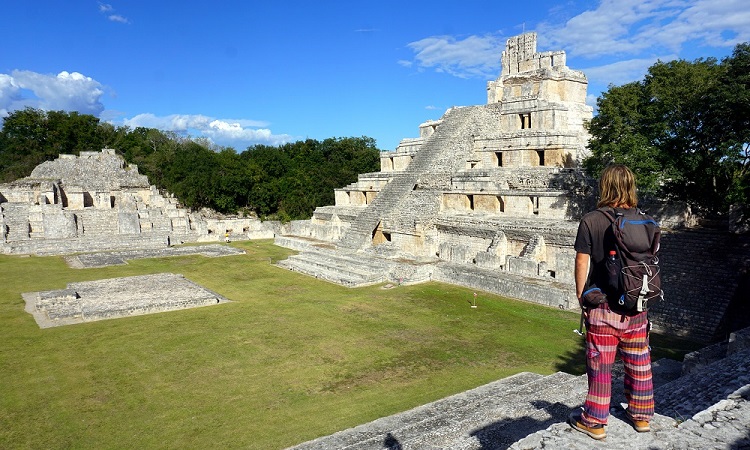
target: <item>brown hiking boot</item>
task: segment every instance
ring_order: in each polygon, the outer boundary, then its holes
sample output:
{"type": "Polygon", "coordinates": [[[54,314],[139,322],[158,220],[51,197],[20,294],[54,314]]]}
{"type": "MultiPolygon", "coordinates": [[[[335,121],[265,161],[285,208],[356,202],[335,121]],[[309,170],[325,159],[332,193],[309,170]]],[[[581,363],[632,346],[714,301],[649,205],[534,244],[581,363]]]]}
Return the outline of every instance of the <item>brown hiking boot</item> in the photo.
{"type": "Polygon", "coordinates": [[[599,424],[592,426],[587,426],[581,421],[580,412],[574,411],[569,415],[568,421],[571,427],[587,435],[596,440],[601,440],[606,438],[606,432],[603,424],[599,424]]]}
{"type": "Polygon", "coordinates": [[[642,420],[637,420],[633,418],[627,413],[625,415],[628,420],[637,432],[651,432],[650,426],[650,422],[642,420]]]}

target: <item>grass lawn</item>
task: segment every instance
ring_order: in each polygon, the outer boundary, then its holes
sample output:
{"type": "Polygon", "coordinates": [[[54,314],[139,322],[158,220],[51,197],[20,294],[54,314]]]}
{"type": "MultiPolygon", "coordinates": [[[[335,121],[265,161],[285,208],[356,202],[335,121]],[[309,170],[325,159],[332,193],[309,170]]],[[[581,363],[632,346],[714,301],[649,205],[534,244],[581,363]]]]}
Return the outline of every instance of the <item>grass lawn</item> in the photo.
{"type": "MultiPolygon", "coordinates": [[[[384,289],[382,285],[355,289],[344,288],[270,265],[291,252],[264,240],[231,244],[247,251],[246,255],[217,258],[194,256],[129,261],[129,265],[97,269],[69,269],[61,257],[0,256],[0,448],[244,448],[273,449],[282,448],[404,410],[523,371],[547,374],[560,370],[583,373],[582,339],[573,333],[580,315],[479,292],[476,309],[469,308],[473,291],[437,282],[384,289]],[[24,311],[23,292],[65,288],[68,282],[157,273],[178,273],[232,300],[229,304],[39,330],[31,315],[24,311]]],[[[695,347],[689,343],[653,336],[654,357],[676,357],[695,347]]]]}

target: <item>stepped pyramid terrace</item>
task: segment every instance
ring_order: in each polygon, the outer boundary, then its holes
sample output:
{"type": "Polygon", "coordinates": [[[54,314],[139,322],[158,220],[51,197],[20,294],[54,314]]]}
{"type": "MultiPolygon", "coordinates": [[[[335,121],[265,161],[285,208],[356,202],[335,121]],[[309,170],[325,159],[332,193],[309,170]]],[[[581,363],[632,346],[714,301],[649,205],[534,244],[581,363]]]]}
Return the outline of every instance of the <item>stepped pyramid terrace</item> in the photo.
{"type": "Polygon", "coordinates": [[[498,80],[487,82],[487,105],[450,108],[441,119],[420,124],[418,138],[403,139],[395,151],[381,152],[381,172],[359,175],[358,181],[335,191],[335,205],[317,208],[311,221],[293,222],[275,242],[302,252],[278,264],[284,267],[350,286],[387,281],[412,283],[435,279],[564,308],[577,306],[572,287],[574,254],[572,247],[579,216],[590,206],[579,195],[588,182],[577,167],[587,153],[588,136],[583,123],[592,117],[592,108],[586,105],[587,79],[582,72],[568,68],[564,51],[537,52],[535,32],[510,38],[502,55],[502,71],[498,80]]]}
{"type": "Polygon", "coordinates": [[[271,223],[262,224],[257,218],[215,218],[183,208],[171,194],[161,192],[149,182],[146,176],[139,174],[137,166],[128,164],[112,149],[105,149],[100,152],[89,151],[74,155],[63,155],[52,161],[46,161],[35,168],[29,177],[0,185],[0,252],[10,254],[62,254],[87,251],[122,249],[165,248],[172,244],[184,242],[222,241],[226,233],[233,239],[272,238],[275,233],[271,223]]]}

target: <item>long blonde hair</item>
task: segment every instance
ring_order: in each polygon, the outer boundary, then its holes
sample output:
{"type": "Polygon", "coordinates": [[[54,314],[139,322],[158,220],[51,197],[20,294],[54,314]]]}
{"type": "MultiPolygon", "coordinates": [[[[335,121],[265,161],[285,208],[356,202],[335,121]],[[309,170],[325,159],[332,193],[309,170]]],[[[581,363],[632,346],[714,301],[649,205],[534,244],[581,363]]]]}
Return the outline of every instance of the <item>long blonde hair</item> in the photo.
{"type": "Polygon", "coordinates": [[[621,164],[613,164],[605,168],[602,173],[599,184],[600,194],[600,198],[597,207],[609,206],[610,207],[636,207],[638,202],[636,192],[636,186],[635,177],[631,170],[626,166],[621,164]]]}

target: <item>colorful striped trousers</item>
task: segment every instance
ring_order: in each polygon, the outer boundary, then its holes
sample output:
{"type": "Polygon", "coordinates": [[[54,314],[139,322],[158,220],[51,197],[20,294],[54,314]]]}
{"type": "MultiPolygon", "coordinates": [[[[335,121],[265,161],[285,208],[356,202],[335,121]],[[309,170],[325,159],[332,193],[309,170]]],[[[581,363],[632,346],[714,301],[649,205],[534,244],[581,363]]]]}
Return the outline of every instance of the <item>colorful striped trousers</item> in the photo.
{"type": "Polygon", "coordinates": [[[587,364],[588,392],[581,417],[584,424],[588,426],[599,424],[606,424],[609,414],[611,394],[611,370],[618,350],[624,365],[624,389],[628,407],[628,414],[635,420],[650,421],[654,414],[653,386],[648,338],[648,321],[646,312],[633,316],[626,316],[612,311],[604,304],[596,308],[588,311],[586,340],[587,346],[587,364]]]}

